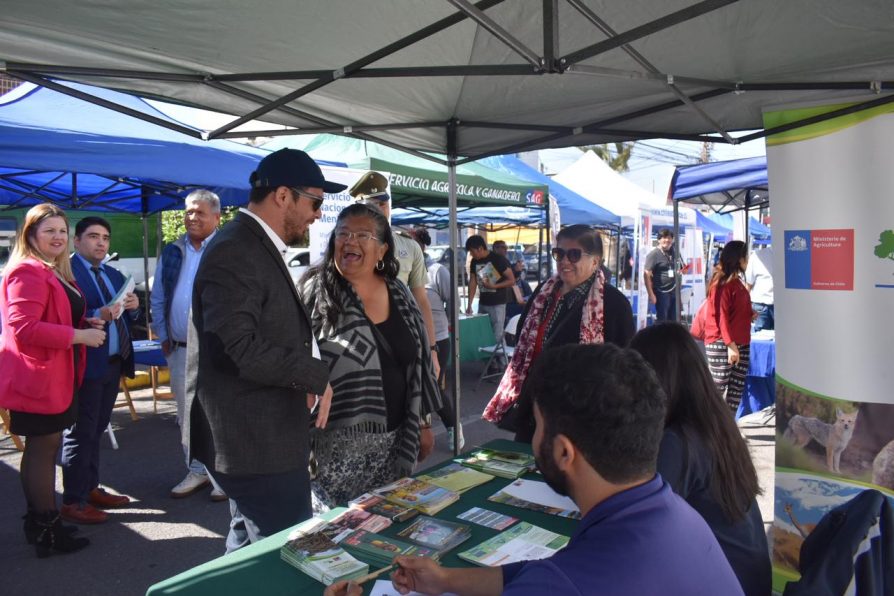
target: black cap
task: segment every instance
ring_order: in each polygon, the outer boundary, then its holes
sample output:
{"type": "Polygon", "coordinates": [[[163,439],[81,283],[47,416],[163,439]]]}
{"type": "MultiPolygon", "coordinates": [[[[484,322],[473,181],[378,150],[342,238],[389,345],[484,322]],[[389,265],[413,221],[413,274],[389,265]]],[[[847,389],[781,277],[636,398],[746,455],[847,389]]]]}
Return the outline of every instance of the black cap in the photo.
{"type": "Polygon", "coordinates": [[[388,201],[390,197],[387,191],[388,181],[386,177],[380,173],[375,171],[368,171],[350,188],[349,194],[356,199],[363,201],[372,200],[382,202],[388,201]]]}
{"type": "Polygon", "coordinates": [[[268,155],[259,163],[256,171],[252,173],[249,180],[252,187],[275,187],[284,186],[292,188],[297,187],[310,187],[321,188],[326,193],[333,194],[338,193],[346,189],[346,185],[326,181],[320,168],[308,154],[300,150],[285,148],[268,155]]]}

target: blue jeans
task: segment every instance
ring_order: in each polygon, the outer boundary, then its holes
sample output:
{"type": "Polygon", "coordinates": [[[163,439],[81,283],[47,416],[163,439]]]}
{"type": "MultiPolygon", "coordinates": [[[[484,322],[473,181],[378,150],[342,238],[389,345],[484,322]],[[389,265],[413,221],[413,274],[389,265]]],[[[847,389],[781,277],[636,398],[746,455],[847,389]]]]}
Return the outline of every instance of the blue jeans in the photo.
{"type": "Polygon", "coordinates": [[[674,290],[669,292],[656,292],[656,321],[674,321],[675,317],[676,303],[674,290]]]}
{"type": "Polygon", "coordinates": [[[752,303],[752,310],[757,313],[757,317],[753,323],[753,331],[756,332],[763,329],[772,330],[775,328],[775,319],[774,304],[752,303]]]}

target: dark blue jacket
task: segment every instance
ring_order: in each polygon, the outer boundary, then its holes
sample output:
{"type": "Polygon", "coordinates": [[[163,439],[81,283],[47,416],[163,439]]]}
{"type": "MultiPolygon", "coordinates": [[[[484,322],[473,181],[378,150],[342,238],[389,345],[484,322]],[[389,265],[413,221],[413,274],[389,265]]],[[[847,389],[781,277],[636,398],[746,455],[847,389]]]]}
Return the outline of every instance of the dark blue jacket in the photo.
{"type": "MultiPolygon", "coordinates": [[[[77,283],[86,299],[87,316],[91,316],[91,311],[99,309],[107,304],[97,288],[93,272],[86,268],[80,258],[74,256],[71,260],[72,269],[77,283]]],[[[98,379],[104,377],[109,361],[109,343],[107,341],[97,348],[87,348],[87,358],[84,379],[98,379]]],[[[124,284],[125,278],[118,270],[104,264],[104,271],[112,284],[111,292],[116,293],[124,284]]],[[[133,349],[129,358],[122,363],[122,373],[131,378],[134,378],[134,370],[133,349]]],[[[126,312],[122,316],[129,333],[131,335],[131,320],[126,312]]],[[[130,337],[118,339],[123,340],[131,341],[130,337]]]]}

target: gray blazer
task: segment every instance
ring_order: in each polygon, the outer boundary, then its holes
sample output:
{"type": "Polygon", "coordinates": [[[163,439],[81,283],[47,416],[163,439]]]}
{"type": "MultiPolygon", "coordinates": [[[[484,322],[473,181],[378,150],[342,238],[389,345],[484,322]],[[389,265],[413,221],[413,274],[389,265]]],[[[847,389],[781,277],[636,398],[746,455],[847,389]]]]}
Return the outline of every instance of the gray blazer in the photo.
{"type": "Polygon", "coordinates": [[[258,222],[242,212],[226,225],[207,247],[195,278],[187,353],[187,396],[193,397],[188,413],[191,456],[202,462],[209,470],[232,474],[274,474],[299,469],[307,470],[309,443],[309,416],[306,393],[323,394],[329,374],[325,363],[312,357],[310,322],[283,259],[258,222]]]}

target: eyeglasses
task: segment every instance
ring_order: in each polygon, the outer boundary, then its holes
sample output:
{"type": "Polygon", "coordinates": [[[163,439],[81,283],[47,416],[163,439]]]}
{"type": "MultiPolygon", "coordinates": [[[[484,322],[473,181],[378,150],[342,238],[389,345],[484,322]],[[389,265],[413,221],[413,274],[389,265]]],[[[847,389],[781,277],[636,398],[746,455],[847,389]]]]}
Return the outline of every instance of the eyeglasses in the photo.
{"type": "Polygon", "coordinates": [[[567,257],[568,261],[573,264],[579,262],[583,255],[591,255],[591,253],[587,253],[578,248],[574,248],[566,250],[558,247],[552,249],[551,253],[553,258],[559,263],[563,258],[567,257]]]}
{"type": "Polygon", "coordinates": [[[367,231],[351,232],[343,230],[335,231],[335,239],[341,242],[346,242],[351,239],[355,238],[360,243],[365,243],[371,240],[381,241],[372,233],[367,231]]]}
{"type": "Polygon", "coordinates": [[[299,197],[303,197],[308,199],[312,201],[313,212],[320,210],[325,197],[317,195],[311,194],[293,187],[290,187],[293,193],[297,194],[299,197]]]}

